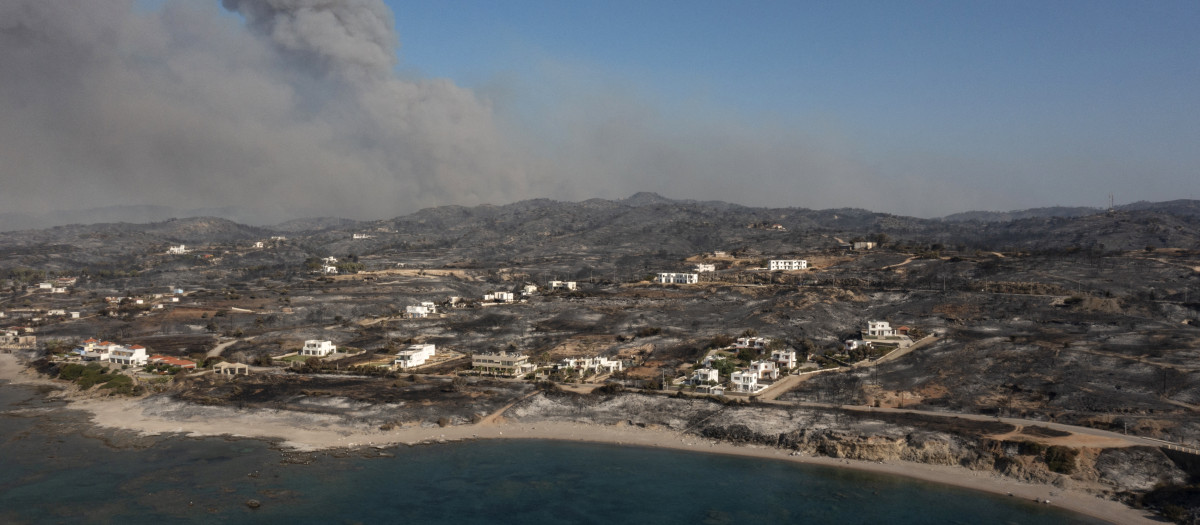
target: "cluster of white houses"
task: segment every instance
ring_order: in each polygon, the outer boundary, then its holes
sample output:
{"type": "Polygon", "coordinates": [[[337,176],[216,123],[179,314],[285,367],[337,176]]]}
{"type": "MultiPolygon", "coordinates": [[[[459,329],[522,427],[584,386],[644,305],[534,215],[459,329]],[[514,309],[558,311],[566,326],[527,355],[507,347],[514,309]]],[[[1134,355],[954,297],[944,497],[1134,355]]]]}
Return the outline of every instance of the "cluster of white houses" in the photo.
{"type": "MultiPolygon", "coordinates": [[[[700,273],[716,271],[715,264],[705,263],[700,263],[695,266],[694,272],[660,272],[657,276],[657,281],[662,284],[694,284],[698,282],[700,273]]],[[[807,270],[809,261],[801,259],[776,259],[768,261],[768,269],[771,271],[786,271],[807,270]]]]}
{"type": "Polygon", "coordinates": [[[137,366],[144,366],[148,364],[162,364],[187,369],[195,369],[198,365],[192,360],[160,355],[150,355],[147,348],[139,344],[125,345],[107,341],[102,341],[95,338],[89,338],[72,351],[84,361],[105,362],[118,365],[137,366]]]}
{"type": "MultiPolygon", "coordinates": [[[[730,374],[729,385],[733,392],[752,394],[760,392],[767,386],[759,381],[776,381],[780,376],[782,371],[790,370],[798,365],[796,351],[789,349],[777,349],[772,351],[769,358],[760,360],[752,360],[747,367],[736,370],[730,374]]],[[[725,391],[725,387],[721,384],[719,371],[711,366],[719,357],[711,353],[702,362],[702,367],[694,370],[692,376],[684,381],[703,391],[719,395],[725,391]]],[[[767,339],[754,337],[739,338],[735,348],[749,348],[760,349],[765,347],[767,339]]]]}

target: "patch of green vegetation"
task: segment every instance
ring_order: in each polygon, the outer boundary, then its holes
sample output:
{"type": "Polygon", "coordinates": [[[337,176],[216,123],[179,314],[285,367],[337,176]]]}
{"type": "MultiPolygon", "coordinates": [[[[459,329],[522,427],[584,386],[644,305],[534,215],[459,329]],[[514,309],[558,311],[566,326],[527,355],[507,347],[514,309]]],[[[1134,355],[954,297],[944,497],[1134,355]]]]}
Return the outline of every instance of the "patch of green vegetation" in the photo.
{"type": "Polygon", "coordinates": [[[62,367],[59,372],[58,378],[72,381],[82,389],[89,389],[97,385],[104,385],[104,388],[110,388],[119,393],[130,395],[134,393],[134,387],[132,378],[121,374],[110,374],[106,368],[97,363],[91,363],[86,365],[76,364],[69,364],[62,367]]]}
{"type": "Polygon", "coordinates": [[[1079,450],[1056,445],[1048,448],[1045,453],[1044,458],[1048,468],[1052,471],[1063,474],[1071,474],[1075,471],[1076,465],[1076,458],[1079,454],[1079,450]]]}

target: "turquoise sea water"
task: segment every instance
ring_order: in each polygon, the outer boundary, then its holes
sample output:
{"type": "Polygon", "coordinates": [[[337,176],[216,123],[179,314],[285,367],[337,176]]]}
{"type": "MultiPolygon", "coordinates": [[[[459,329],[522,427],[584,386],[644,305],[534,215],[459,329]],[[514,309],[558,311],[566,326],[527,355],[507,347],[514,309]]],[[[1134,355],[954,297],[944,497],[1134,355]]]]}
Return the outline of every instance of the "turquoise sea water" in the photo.
{"type": "Polygon", "coordinates": [[[0,385],[0,523],[116,523],[129,524],[198,523],[434,523],[460,524],[639,523],[674,524],[833,523],[880,523],[1047,524],[1100,522],[1033,503],[890,476],[759,459],[615,446],[542,441],[488,441],[387,449],[388,457],[364,457],[358,454],[316,454],[308,464],[291,464],[267,442],[248,440],[163,438],[146,447],[113,448],[101,439],[85,436],[79,413],[63,410],[30,390],[0,385]],[[259,499],[262,507],[250,510],[244,502],[259,499]]]}

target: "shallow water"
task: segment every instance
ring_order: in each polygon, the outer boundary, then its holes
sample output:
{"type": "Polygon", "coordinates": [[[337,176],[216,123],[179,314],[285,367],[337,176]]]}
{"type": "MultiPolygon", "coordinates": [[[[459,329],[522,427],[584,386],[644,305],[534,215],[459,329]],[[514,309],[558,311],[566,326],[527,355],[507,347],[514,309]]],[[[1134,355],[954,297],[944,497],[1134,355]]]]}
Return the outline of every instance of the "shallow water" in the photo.
{"type": "Polygon", "coordinates": [[[366,457],[358,453],[300,455],[308,464],[292,464],[297,455],[273,450],[270,443],[247,439],[166,437],[149,444],[114,448],[88,430],[80,415],[25,388],[0,385],[0,523],[101,523],[152,524],[185,522],[204,523],[656,523],[660,524],[789,523],[908,523],[1019,524],[1100,523],[1092,519],[1034,503],[891,476],[761,459],[609,445],[543,441],[484,441],[386,449],[387,457],[366,457]],[[262,507],[250,510],[244,503],[254,498],[262,507]]]}

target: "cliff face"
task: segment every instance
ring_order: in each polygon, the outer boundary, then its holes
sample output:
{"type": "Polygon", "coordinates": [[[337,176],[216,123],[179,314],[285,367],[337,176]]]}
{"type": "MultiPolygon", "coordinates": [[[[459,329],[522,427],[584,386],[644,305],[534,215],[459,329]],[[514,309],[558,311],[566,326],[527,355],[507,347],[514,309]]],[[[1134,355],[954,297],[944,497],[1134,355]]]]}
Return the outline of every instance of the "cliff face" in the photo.
{"type": "Polygon", "coordinates": [[[1032,441],[999,440],[988,437],[1012,429],[1007,425],[988,422],[955,421],[948,423],[941,417],[924,423],[920,418],[899,418],[893,415],[860,414],[795,407],[725,404],[705,399],[638,395],[592,396],[550,393],[532,397],[512,407],[504,417],[519,421],[570,421],[593,424],[631,424],[690,433],[712,440],[774,447],[811,455],[869,461],[899,461],[959,467],[1002,475],[1023,481],[1044,483],[1113,495],[1145,492],[1157,486],[1187,483],[1188,475],[1159,449],[1150,447],[1110,448],[1102,449],[1049,446],[1032,441]]]}

